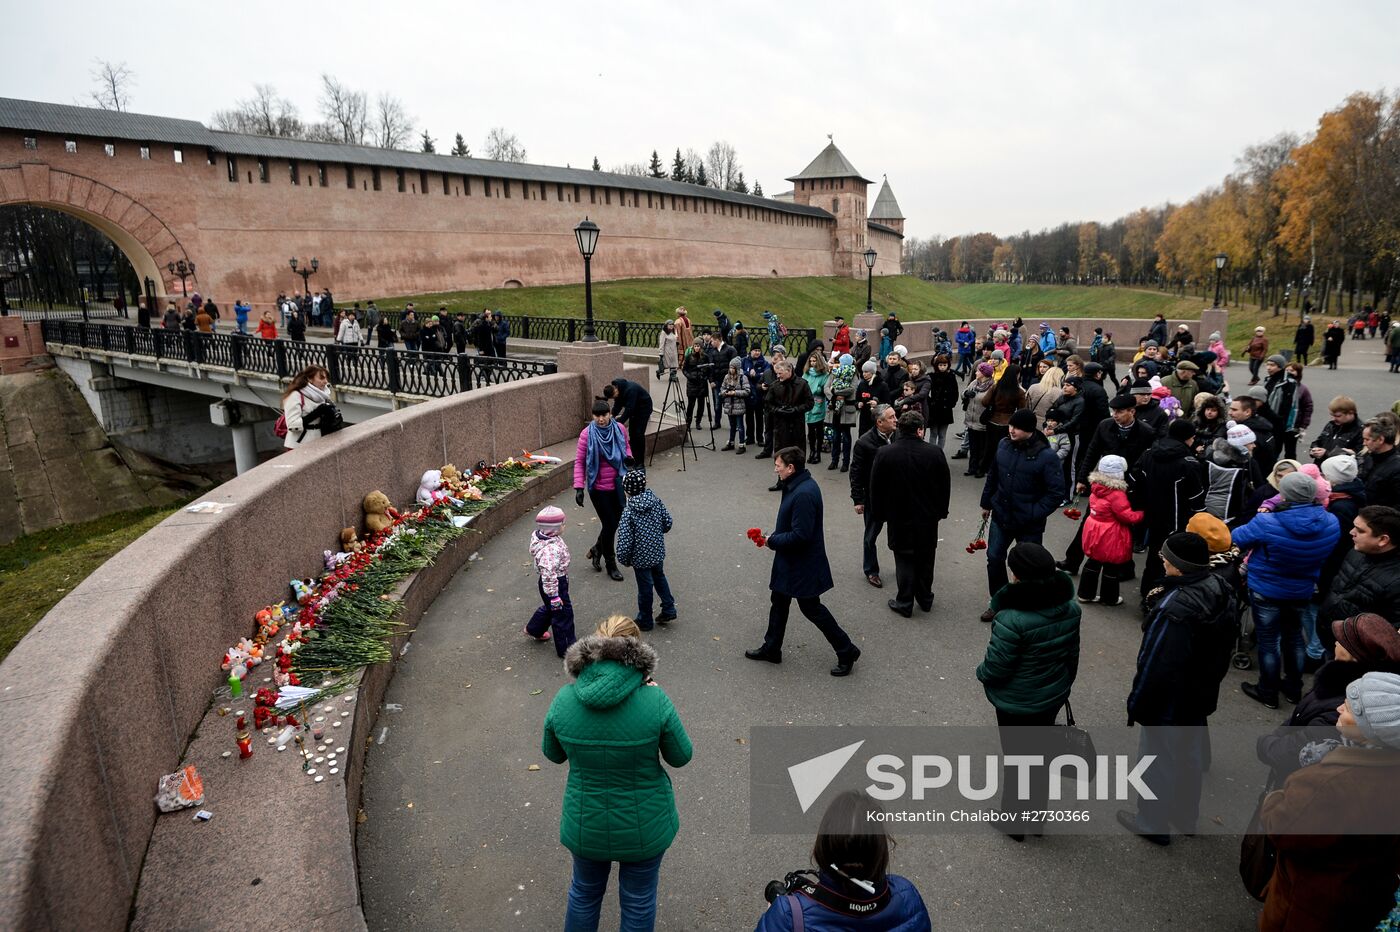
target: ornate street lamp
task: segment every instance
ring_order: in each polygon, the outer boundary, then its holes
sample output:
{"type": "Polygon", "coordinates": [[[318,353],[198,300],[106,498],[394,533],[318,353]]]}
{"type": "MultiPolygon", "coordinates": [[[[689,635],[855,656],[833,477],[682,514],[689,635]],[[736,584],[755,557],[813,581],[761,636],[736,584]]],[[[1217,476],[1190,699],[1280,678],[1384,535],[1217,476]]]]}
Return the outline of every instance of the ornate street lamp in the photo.
{"type": "Polygon", "coordinates": [[[586,314],[583,342],[597,342],[594,324],[591,290],[591,259],[596,247],[600,231],[599,227],[586,217],[574,229],[578,248],[584,260],[585,272],[585,292],[586,314]]]}
{"type": "Polygon", "coordinates": [[[1223,269],[1228,261],[1228,256],[1223,253],[1218,253],[1214,258],[1214,263],[1216,271],[1216,284],[1213,304],[1213,308],[1218,308],[1220,304],[1221,281],[1223,269]]]}
{"type": "Polygon", "coordinates": [[[873,269],[877,256],[876,250],[868,247],[863,256],[868,272],[867,305],[867,313],[873,312],[873,269]]]}
{"type": "Polygon", "coordinates": [[[170,273],[179,276],[182,284],[182,295],[188,298],[188,293],[186,283],[187,279],[195,274],[196,268],[195,263],[182,258],[178,260],[167,264],[167,268],[170,273]]]}
{"type": "Polygon", "coordinates": [[[289,261],[289,264],[294,273],[299,274],[303,279],[303,294],[309,296],[309,277],[317,272],[319,268],[319,261],[316,257],[312,257],[309,264],[304,263],[300,263],[296,257],[292,257],[289,261]]]}

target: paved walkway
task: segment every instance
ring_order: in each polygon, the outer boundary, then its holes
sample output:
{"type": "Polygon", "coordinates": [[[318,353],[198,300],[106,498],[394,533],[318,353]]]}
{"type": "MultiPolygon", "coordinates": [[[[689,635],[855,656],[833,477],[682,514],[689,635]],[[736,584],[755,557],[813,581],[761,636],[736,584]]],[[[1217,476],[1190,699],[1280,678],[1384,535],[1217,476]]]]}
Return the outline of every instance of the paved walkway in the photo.
{"type": "MultiPolygon", "coordinates": [[[[979,484],[955,471],[953,513],[941,526],[934,613],[905,621],[884,608],[890,589],[871,591],[860,573],[860,524],[848,504],[846,475],[817,467],[826,506],[826,537],[838,588],[825,599],[864,651],[853,677],[837,681],[826,674],[832,658],[823,638],[794,612],[781,667],[745,661],[742,651],[759,643],[766,620],[770,558],[742,537],[748,526],[771,527],[779,496],[768,492],[772,463],[705,451],[682,472],[678,452],[657,457],[650,480],[675,515],[666,564],[679,604],[680,620],[647,636],[660,652],[659,681],[675,701],[696,748],[693,763],[674,773],[682,830],[666,857],[660,888],[660,929],[750,929],[763,908],[763,882],[808,863],[810,837],[748,836],[748,728],[765,724],[992,724],[993,714],[974,675],[989,632],[975,617],[985,604],[985,561],[962,550],[977,528],[979,484]]],[[[556,839],[565,772],[540,754],[540,725],[551,698],[567,678],[551,647],[526,640],[519,631],[537,601],[526,544],[533,523],[526,517],[484,547],[424,618],[389,690],[367,766],[359,851],[363,896],[370,929],[561,928],[570,861],[556,839]]],[[[1202,836],[1161,850],[1129,836],[1051,837],[1019,846],[989,831],[985,836],[901,836],[893,869],[914,878],[941,929],[1254,929],[1258,910],[1237,879],[1238,838],[1202,836]]],[[[1086,606],[1075,706],[1082,724],[1121,724],[1140,637],[1137,612],[1086,606]]],[[[554,501],[570,515],[566,533],[575,559],[571,581],[580,629],[611,613],[634,611],[633,582],[613,583],[582,561],[597,522],[567,494],[554,501]]],[[[1373,365],[1339,371],[1310,370],[1307,379],[1322,411],[1332,395],[1348,389],[1367,413],[1389,407],[1400,392],[1400,379],[1373,365]]],[[[1214,722],[1269,727],[1282,719],[1241,695],[1238,683],[1254,675],[1231,671],[1214,722]]],[[[1075,526],[1060,516],[1051,517],[1047,546],[1062,551],[1075,526]]],[[[1347,344],[1352,366],[1370,361],[1375,344],[1347,344]]],[[[604,908],[604,928],[616,928],[615,892],[604,908]]]]}

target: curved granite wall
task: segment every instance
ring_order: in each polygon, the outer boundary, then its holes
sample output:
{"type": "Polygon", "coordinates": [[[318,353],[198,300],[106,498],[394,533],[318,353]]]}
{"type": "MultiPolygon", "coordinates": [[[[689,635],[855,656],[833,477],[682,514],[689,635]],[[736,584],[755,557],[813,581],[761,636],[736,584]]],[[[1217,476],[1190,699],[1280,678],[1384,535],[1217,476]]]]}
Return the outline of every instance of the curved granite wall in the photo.
{"type": "Polygon", "coordinates": [[[367,490],[382,488],[397,502],[410,501],[422,470],[448,462],[464,465],[497,460],[572,439],[579,429],[595,373],[562,373],[479,390],[386,414],[267,462],[203,497],[228,505],[221,514],[176,513],[109,560],[50,611],[0,666],[0,725],[5,737],[0,772],[0,929],[125,929],[157,813],[152,802],[158,776],[173,771],[220,682],[216,661],[228,645],[250,632],[252,614],[283,589],[277,582],[318,572],[321,552],[345,526],[361,526],[361,499],[367,490]]]}

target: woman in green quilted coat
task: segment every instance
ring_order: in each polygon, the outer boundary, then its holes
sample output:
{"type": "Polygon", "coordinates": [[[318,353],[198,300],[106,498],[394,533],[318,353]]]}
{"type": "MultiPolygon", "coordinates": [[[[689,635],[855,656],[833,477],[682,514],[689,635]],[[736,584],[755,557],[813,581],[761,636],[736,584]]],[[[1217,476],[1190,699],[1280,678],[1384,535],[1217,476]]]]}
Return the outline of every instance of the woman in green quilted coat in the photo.
{"type": "Polygon", "coordinates": [[[619,896],[622,932],[648,932],[654,928],[660,861],[680,828],[671,781],[662,763],[682,767],[692,758],[692,744],[668,695],[651,680],[658,659],[654,648],[641,642],[636,622],[625,616],[613,616],[599,626],[597,633],[572,644],[565,657],[566,671],[577,680],[561,688],[552,702],[544,724],[542,751],[554,763],[570,762],[561,813],[560,842],[573,853],[574,866],[565,924],[566,932],[596,930],[612,862],[619,862],[619,896]]]}
{"type": "MultiPolygon", "coordinates": [[[[996,712],[1004,755],[1042,755],[1047,761],[1065,750],[1059,729],[1053,727],[1059,709],[1067,704],[1079,663],[1081,613],[1070,576],[1056,569],[1054,557],[1040,544],[1022,541],[1009,552],[1007,561],[1013,580],[994,595],[990,607],[995,614],[989,646],[976,674],[996,712]]],[[[1047,809],[1048,771],[1042,766],[1029,768],[1029,798],[1020,798],[1016,768],[1004,767],[1002,812],[1047,809]]],[[[1027,823],[1015,820],[996,823],[1010,838],[1022,842],[1027,823]]],[[[1029,823],[1034,832],[1040,834],[1039,824],[1029,823]]]]}

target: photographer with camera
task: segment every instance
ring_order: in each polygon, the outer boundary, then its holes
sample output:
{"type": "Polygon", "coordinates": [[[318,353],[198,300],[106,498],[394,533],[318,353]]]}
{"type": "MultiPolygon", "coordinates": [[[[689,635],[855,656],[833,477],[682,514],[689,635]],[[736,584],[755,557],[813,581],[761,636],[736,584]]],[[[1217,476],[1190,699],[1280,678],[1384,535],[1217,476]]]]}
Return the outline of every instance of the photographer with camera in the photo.
{"type": "Polygon", "coordinates": [[[852,790],[837,794],[823,816],[811,854],[817,870],[797,870],[767,884],[763,894],[771,905],[756,925],[755,932],[831,932],[857,929],[872,932],[924,932],[931,929],[931,920],[919,892],[908,879],[887,872],[895,841],[887,835],[881,822],[870,820],[866,814],[883,812],[881,805],[862,792],[852,790]]]}
{"type": "Polygon", "coordinates": [[[326,368],[313,365],[305,368],[294,377],[282,397],[282,418],[278,426],[284,430],[284,448],[293,450],[304,443],[338,431],[343,427],[342,415],[331,399],[329,392],[329,374],[326,368]]]}

